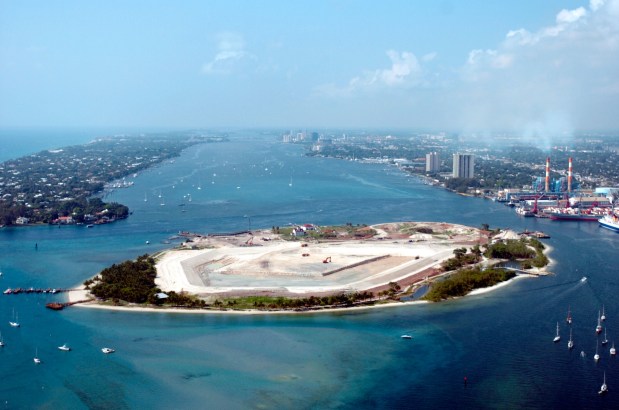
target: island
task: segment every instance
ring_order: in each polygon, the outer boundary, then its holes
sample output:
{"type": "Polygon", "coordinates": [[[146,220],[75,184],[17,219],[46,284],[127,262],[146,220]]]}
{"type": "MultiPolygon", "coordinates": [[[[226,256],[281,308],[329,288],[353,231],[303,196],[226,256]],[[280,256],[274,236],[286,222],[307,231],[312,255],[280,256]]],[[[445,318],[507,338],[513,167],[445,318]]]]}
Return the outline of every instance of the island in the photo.
{"type": "Polygon", "coordinates": [[[477,288],[491,286],[512,278],[544,274],[548,260],[542,251],[546,248],[537,240],[508,231],[480,229],[456,224],[429,222],[399,222],[368,226],[364,225],[320,226],[309,224],[228,234],[201,235],[184,232],[186,239],[180,246],[152,255],[142,255],[134,261],[128,261],[107,268],[93,278],[86,281],[80,290],[69,292],[70,303],[80,300],[91,300],[86,306],[163,309],[167,307],[209,311],[273,312],[306,311],[399,304],[406,300],[436,301],[464,295],[477,288]],[[519,260],[517,268],[499,266],[507,260],[519,260]],[[422,287],[429,288],[425,296],[414,298],[415,293],[422,287]]]}
{"type": "Polygon", "coordinates": [[[99,138],[87,144],[42,151],[34,154],[0,163],[0,226],[42,224],[106,223],[127,217],[130,212],[126,206],[116,203],[106,203],[99,197],[105,190],[131,186],[132,182],[126,179],[148,168],[180,155],[183,150],[198,143],[227,141],[226,137],[220,137],[189,133],[176,135],[118,136],[99,138]]]}

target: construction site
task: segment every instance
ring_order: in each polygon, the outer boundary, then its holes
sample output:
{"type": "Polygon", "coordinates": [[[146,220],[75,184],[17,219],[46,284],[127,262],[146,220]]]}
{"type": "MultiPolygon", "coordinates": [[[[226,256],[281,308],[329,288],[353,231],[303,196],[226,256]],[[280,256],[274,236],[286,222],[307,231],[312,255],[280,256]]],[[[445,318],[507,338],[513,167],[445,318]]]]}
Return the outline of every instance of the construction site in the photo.
{"type": "Polygon", "coordinates": [[[276,234],[269,230],[239,233],[232,235],[200,236],[158,256],[156,284],[164,291],[187,292],[203,297],[227,295],[274,295],[303,296],[356,291],[377,290],[394,281],[405,285],[423,280],[436,273],[441,262],[453,256],[454,249],[464,246],[472,246],[484,240],[478,229],[455,224],[406,222],[375,225],[365,229],[366,234],[361,240],[342,231],[335,231],[328,240],[317,240],[311,237],[276,234]]]}

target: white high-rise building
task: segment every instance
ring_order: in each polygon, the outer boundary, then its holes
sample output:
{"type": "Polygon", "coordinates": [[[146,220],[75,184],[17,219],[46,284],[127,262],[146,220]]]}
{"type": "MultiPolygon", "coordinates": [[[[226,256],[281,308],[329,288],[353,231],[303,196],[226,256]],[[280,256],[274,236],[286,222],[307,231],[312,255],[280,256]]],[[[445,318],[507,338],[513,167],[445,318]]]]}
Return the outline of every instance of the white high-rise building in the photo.
{"type": "Polygon", "coordinates": [[[440,168],[440,160],[438,154],[435,152],[430,153],[426,154],[426,169],[425,167],[426,172],[438,172],[440,168]]]}
{"type": "Polygon", "coordinates": [[[453,178],[474,178],[474,154],[457,154],[453,154],[453,178]]]}

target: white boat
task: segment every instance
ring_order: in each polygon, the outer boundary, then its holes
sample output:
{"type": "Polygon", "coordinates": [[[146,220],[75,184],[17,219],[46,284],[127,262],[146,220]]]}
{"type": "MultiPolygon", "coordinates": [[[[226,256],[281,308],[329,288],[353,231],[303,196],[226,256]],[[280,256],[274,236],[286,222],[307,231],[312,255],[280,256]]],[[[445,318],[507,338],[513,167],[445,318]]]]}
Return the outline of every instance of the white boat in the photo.
{"type": "Polygon", "coordinates": [[[0,347],[4,347],[5,345],[5,344],[2,337],[1,332],[0,333],[0,347]]]}
{"type": "Polygon", "coordinates": [[[605,321],[606,319],[605,313],[604,310],[604,304],[602,307],[601,318],[600,316],[601,320],[601,321],[605,321]]]}
{"type": "Polygon", "coordinates": [[[14,317],[12,321],[9,321],[10,326],[13,327],[20,327],[20,324],[18,320],[18,316],[13,310],[13,315],[14,317]]]}
{"type": "Polygon", "coordinates": [[[405,334],[400,336],[402,337],[400,338],[405,339],[412,339],[412,336],[408,334],[405,334]]]}
{"type": "Polygon", "coordinates": [[[65,344],[62,344],[64,345],[58,347],[59,350],[65,351],[69,351],[72,349],[65,344]]]}
{"type": "Polygon", "coordinates": [[[35,354],[35,358],[34,356],[33,360],[35,364],[40,364],[42,359],[38,358],[38,349],[37,347],[35,354]]]}
{"type": "Polygon", "coordinates": [[[605,371],[604,374],[604,379],[603,384],[602,384],[599,392],[597,393],[602,394],[607,393],[608,389],[605,379],[605,371]]]}
{"type": "Polygon", "coordinates": [[[616,350],[614,345],[614,341],[610,349],[610,354],[613,356],[617,355],[616,354],[616,350]]]}
{"type": "Polygon", "coordinates": [[[605,334],[604,338],[601,343],[602,343],[603,346],[607,344],[608,342],[606,332],[606,327],[604,330],[605,334]]]}
{"type": "Polygon", "coordinates": [[[599,311],[598,313],[598,320],[597,325],[595,330],[597,334],[600,334],[602,331],[601,320],[601,316],[599,311]]]}
{"type": "Polygon", "coordinates": [[[566,321],[568,324],[572,324],[572,320],[571,311],[570,307],[568,305],[568,311],[566,319],[566,321]]]}
{"type": "Polygon", "coordinates": [[[553,340],[555,343],[559,341],[560,341],[561,338],[559,332],[559,325],[557,321],[556,330],[556,335],[553,340]]]}
{"type": "Polygon", "coordinates": [[[587,277],[585,276],[583,277],[582,277],[580,281],[582,282],[580,283],[583,283],[587,281],[587,277]]]}
{"type": "Polygon", "coordinates": [[[106,347],[105,347],[101,349],[102,352],[106,354],[114,353],[115,351],[114,349],[106,347]]]}
{"type": "Polygon", "coordinates": [[[599,221],[599,225],[604,228],[617,232],[619,232],[619,218],[613,213],[602,217],[599,221]]]}
{"type": "Polygon", "coordinates": [[[599,361],[600,357],[600,356],[598,352],[598,345],[596,341],[596,352],[594,356],[594,361],[597,362],[599,361]]]}
{"type": "Polygon", "coordinates": [[[572,338],[572,330],[570,327],[570,338],[567,345],[568,349],[572,350],[571,349],[575,346],[574,345],[572,338]]]}

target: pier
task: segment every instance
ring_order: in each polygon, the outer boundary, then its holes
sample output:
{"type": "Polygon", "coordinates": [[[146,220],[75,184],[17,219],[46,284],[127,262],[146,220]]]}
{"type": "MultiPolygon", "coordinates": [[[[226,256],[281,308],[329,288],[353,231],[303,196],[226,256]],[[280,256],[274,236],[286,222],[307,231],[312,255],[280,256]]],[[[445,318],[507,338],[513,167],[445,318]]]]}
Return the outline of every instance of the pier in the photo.
{"type": "Polygon", "coordinates": [[[16,289],[9,288],[2,292],[6,295],[28,294],[35,293],[40,294],[45,293],[50,294],[54,294],[71,291],[73,289],[50,288],[43,289],[41,288],[35,288],[29,287],[31,288],[14,288],[16,289]]]}

